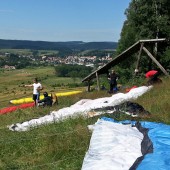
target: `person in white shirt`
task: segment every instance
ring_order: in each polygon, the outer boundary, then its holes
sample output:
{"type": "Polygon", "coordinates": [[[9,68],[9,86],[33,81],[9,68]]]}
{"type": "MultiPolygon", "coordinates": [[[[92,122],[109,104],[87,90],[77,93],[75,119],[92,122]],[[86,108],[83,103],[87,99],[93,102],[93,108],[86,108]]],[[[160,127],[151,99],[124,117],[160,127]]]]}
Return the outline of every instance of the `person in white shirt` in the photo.
{"type": "Polygon", "coordinates": [[[43,88],[41,84],[42,83],[39,83],[37,78],[36,77],[33,81],[34,83],[29,85],[25,85],[25,87],[33,87],[33,99],[35,103],[35,105],[36,107],[40,98],[40,92],[43,88]]]}

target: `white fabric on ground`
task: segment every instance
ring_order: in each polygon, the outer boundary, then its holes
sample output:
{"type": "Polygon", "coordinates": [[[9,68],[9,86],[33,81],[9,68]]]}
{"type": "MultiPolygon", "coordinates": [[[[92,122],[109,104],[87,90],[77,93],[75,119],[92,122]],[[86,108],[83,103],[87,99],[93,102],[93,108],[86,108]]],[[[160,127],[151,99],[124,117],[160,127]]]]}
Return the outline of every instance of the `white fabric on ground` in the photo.
{"type": "Polygon", "coordinates": [[[89,148],[85,156],[82,167],[82,170],[128,170],[132,165],[138,157],[142,156],[141,149],[141,143],[143,139],[143,133],[139,132],[137,128],[130,125],[124,125],[108,121],[102,120],[98,120],[94,126],[92,136],[90,142],[89,148]]]}
{"type": "Polygon", "coordinates": [[[69,117],[74,117],[78,115],[82,115],[87,116],[87,113],[92,110],[96,108],[100,108],[110,106],[114,106],[122,103],[129,100],[135,99],[142,95],[152,88],[152,86],[146,87],[148,86],[140,86],[142,87],[135,88],[131,90],[127,93],[119,93],[115,94],[110,97],[100,98],[92,100],[93,99],[83,99],[79,101],[73,105],[72,106],[61,109],[60,110],[51,112],[50,115],[47,115],[43,117],[41,117],[37,119],[33,119],[29,121],[27,121],[23,123],[11,124],[13,125],[8,126],[10,130],[15,131],[26,131],[30,129],[31,128],[38,126],[42,124],[46,124],[60,121],[69,117]]]}

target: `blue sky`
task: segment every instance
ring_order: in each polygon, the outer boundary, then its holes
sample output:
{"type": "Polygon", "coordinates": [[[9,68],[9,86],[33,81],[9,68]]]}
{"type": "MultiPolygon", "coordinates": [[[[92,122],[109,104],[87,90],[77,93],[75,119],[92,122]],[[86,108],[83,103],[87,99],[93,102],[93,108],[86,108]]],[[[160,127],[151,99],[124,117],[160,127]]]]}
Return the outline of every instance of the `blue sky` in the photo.
{"type": "Polygon", "coordinates": [[[55,41],[53,42],[62,41],[82,41],[86,42],[95,41],[113,41],[115,42],[119,40],[122,27],[126,17],[124,14],[126,8],[128,8],[130,0],[0,0],[0,39],[30,40],[55,41]]]}

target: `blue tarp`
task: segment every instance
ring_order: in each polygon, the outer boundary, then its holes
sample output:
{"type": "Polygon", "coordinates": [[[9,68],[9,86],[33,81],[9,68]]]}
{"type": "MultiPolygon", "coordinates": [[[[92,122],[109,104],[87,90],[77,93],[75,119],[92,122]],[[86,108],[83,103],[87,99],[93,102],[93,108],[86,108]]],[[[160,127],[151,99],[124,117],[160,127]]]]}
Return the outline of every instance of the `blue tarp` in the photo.
{"type": "Polygon", "coordinates": [[[149,129],[148,134],[148,135],[151,140],[153,144],[153,153],[145,155],[144,159],[143,160],[139,165],[137,169],[140,170],[146,170],[144,169],[153,170],[166,170],[170,169],[170,126],[165,124],[160,123],[148,122],[141,122],[142,127],[147,128],[149,129]]]}
{"type": "MultiPolygon", "coordinates": [[[[169,170],[170,168],[170,125],[162,124],[164,123],[159,123],[142,121],[140,122],[143,128],[145,128],[149,129],[148,134],[148,135],[150,139],[153,144],[153,153],[150,153],[145,155],[143,160],[141,161],[137,167],[137,170],[169,170]]],[[[135,123],[135,121],[128,121],[130,120],[122,121],[118,122],[113,119],[105,117],[102,118],[102,119],[107,121],[111,121],[119,123],[125,123],[134,125],[135,123]]]]}

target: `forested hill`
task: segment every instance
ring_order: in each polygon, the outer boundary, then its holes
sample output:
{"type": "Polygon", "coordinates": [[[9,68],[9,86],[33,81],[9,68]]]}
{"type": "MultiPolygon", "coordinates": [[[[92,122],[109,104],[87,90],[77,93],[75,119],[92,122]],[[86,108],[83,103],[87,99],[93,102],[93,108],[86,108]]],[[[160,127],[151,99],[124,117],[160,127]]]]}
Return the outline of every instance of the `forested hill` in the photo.
{"type": "Polygon", "coordinates": [[[0,39],[0,49],[24,49],[41,50],[60,50],[66,48],[66,49],[82,51],[83,50],[98,50],[111,49],[115,50],[117,46],[117,42],[89,42],[75,41],[61,42],[57,42],[39,41],[21,40],[8,40],[0,39]]]}

